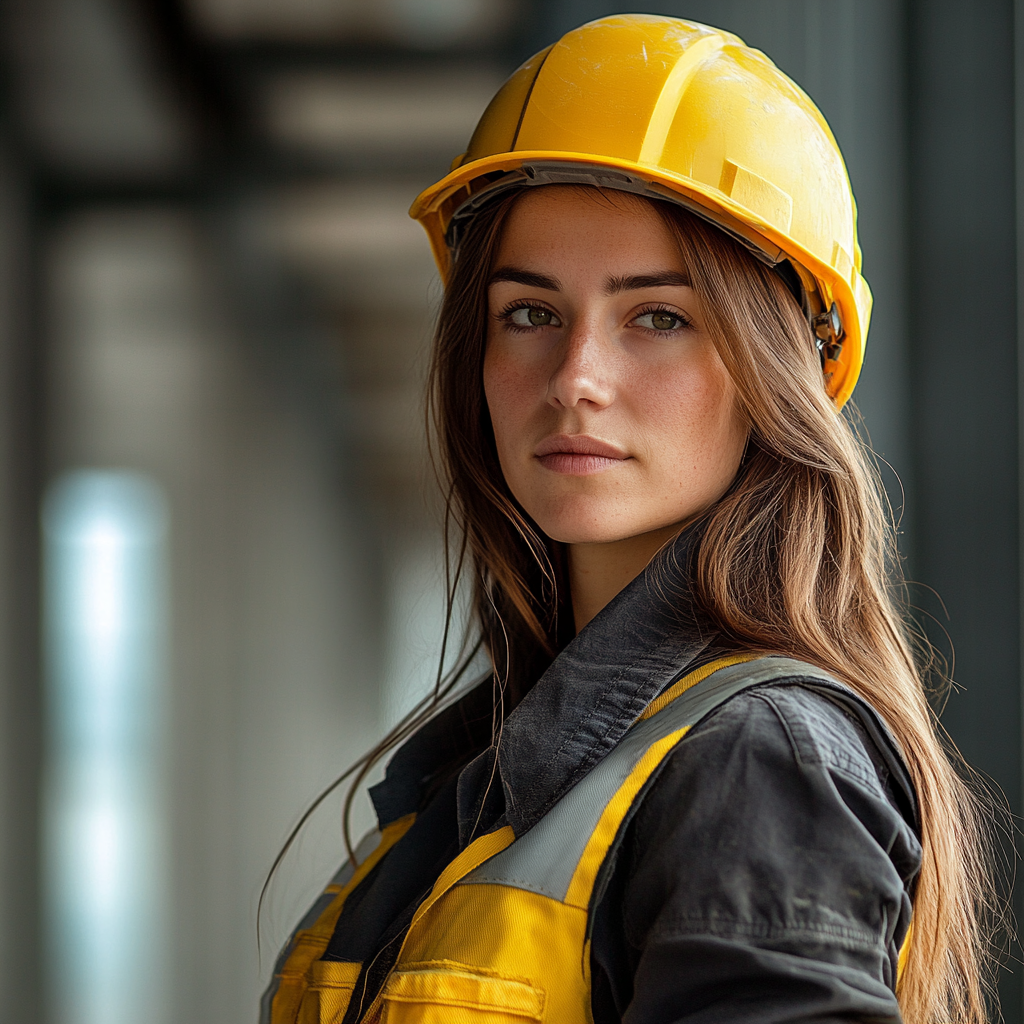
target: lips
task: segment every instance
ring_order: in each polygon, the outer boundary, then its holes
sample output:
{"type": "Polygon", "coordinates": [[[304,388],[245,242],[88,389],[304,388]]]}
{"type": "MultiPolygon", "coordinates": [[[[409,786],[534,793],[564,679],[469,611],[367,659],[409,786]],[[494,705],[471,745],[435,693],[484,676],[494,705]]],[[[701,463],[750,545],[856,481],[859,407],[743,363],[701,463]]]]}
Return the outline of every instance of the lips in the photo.
{"type": "Polygon", "coordinates": [[[630,457],[613,445],[586,435],[552,435],[541,442],[537,447],[534,454],[544,467],[552,471],[568,475],[582,476],[604,471],[626,462],[630,457]]]}

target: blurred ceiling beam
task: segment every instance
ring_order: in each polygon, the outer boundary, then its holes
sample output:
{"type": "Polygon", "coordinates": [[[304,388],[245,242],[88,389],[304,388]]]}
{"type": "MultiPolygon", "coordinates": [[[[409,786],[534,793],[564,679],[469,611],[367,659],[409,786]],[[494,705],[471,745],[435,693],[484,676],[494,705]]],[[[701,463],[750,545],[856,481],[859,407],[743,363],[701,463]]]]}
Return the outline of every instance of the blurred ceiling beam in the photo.
{"type": "Polygon", "coordinates": [[[356,40],[378,42],[427,50],[460,45],[486,45],[508,25],[512,5],[505,0],[339,0],[187,0],[188,7],[201,31],[226,41],[269,40],[318,43],[356,40]]]}
{"type": "Polygon", "coordinates": [[[396,162],[405,167],[441,163],[441,170],[465,146],[476,120],[503,80],[494,68],[446,67],[424,68],[385,73],[378,71],[292,71],[270,75],[262,88],[261,128],[272,144],[313,159],[363,165],[380,162],[394,172],[396,162]]]}

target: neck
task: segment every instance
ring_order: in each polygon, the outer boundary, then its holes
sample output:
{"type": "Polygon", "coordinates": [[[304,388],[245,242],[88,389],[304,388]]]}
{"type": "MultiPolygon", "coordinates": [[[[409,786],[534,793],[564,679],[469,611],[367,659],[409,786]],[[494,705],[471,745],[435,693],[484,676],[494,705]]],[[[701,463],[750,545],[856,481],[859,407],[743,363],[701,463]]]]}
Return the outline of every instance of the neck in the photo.
{"type": "Polygon", "coordinates": [[[568,570],[576,632],[580,631],[623,589],[640,574],[665,543],[680,532],[680,525],[674,525],[614,542],[573,544],[568,546],[568,570]]]}

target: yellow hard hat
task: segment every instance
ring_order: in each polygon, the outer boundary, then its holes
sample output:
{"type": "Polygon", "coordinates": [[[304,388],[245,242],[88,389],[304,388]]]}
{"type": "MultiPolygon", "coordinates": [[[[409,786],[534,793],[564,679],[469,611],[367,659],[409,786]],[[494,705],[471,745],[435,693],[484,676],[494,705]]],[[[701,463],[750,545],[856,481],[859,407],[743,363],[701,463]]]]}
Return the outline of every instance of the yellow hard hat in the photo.
{"type": "Polygon", "coordinates": [[[580,181],[680,203],[732,235],[795,285],[818,341],[829,393],[840,408],[853,391],[862,363],[872,299],[862,272],[856,232],[856,208],[844,162],[830,128],[809,97],[762,54],[728,32],[673,18],[637,14],[611,16],[581,26],[530,59],[507,80],[485,111],[465,152],[453,162],[451,173],[418,196],[409,213],[426,228],[443,279],[462,223],[495,195],[507,188],[580,181]]]}

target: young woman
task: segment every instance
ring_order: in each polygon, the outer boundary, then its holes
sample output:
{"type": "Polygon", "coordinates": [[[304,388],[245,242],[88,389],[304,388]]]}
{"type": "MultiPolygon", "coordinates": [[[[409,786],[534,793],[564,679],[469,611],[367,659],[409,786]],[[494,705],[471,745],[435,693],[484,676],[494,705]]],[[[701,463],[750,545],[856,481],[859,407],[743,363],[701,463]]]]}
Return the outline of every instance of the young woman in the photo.
{"type": "Polygon", "coordinates": [[[476,627],[494,670],[475,686],[454,691],[459,672],[362,764],[364,769],[404,739],[372,795],[380,826],[294,934],[263,1004],[271,1024],[347,1022],[595,1023],[863,1021],[980,1022],[984,1017],[978,908],[988,899],[974,801],[943,752],[891,587],[895,556],[877,485],[861,446],[839,409],[852,392],[863,356],[871,296],[861,274],[852,194],[835,141],[812,102],[765,58],[732,35],[678,20],[635,15],[608,18],[579,28],[525,64],[496,96],[451,174],[418,198],[412,213],[425,224],[447,285],[433,356],[432,401],[450,509],[462,537],[456,564],[472,581],[476,627]]]}

